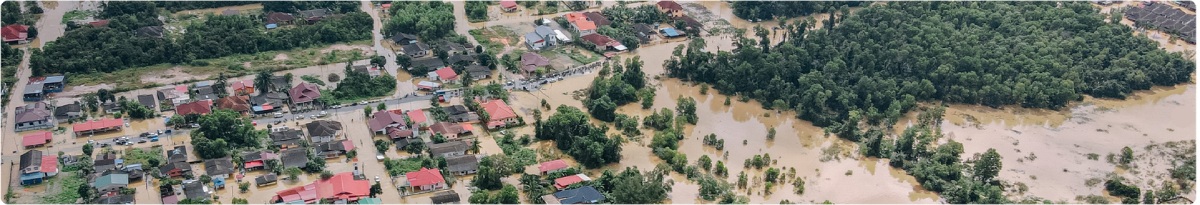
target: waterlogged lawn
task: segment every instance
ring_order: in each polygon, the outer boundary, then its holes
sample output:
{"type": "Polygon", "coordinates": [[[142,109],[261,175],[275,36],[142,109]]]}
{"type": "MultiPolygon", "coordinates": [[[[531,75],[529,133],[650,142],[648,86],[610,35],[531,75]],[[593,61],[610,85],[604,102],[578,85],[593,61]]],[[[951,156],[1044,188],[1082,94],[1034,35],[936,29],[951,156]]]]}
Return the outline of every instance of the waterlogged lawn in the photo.
{"type": "Polygon", "coordinates": [[[58,186],[58,191],[48,195],[42,196],[42,204],[74,204],[80,197],[76,190],[81,186],[85,185],[84,178],[73,172],[71,173],[61,173],[57,176],[53,177],[49,180],[45,182],[46,186],[58,186]]]}

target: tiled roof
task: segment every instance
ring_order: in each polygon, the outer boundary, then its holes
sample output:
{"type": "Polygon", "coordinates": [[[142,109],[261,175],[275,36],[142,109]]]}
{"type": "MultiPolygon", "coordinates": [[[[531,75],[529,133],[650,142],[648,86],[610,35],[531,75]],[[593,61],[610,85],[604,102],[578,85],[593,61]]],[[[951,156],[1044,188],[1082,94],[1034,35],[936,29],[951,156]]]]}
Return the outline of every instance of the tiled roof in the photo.
{"type": "Polygon", "coordinates": [[[420,170],[406,173],[406,178],[411,186],[416,187],[441,183],[446,183],[442,175],[438,169],[431,169],[422,167],[420,170]]]}
{"type": "Polygon", "coordinates": [[[211,113],[213,101],[209,100],[199,100],[201,101],[196,101],[188,103],[181,104],[176,107],[176,114],[181,115],[197,114],[202,115],[206,114],[211,113]]]}
{"type": "Polygon", "coordinates": [[[404,120],[403,115],[397,114],[393,112],[387,111],[378,111],[372,115],[372,119],[368,120],[368,126],[372,132],[378,131],[383,129],[393,124],[398,124],[401,126],[405,126],[406,124],[404,120]]]}
{"type": "Polygon", "coordinates": [[[38,131],[31,134],[22,137],[22,146],[28,147],[29,146],[33,146],[45,144],[52,139],[52,133],[48,131],[38,131]]]}
{"type": "Polygon", "coordinates": [[[516,117],[515,112],[502,100],[493,100],[486,102],[482,105],[489,115],[490,120],[494,121],[507,119],[516,117]]]}
{"type": "Polygon", "coordinates": [[[545,162],[539,164],[539,170],[543,172],[562,169],[569,167],[569,166],[564,160],[558,159],[560,160],[556,160],[545,162]]]}
{"type": "Polygon", "coordinates": [[[73,132],[83,132],[97,130],[106,128],[119,127],[123,125],[124,121],[121,119],[113,119],[104,119],[96,121],[89,121],[82,123],[73,125],[72,128],[73,132]]]}
{"type": "Polygon", "coordinates": [[[276,201],[289,202],[298,202],[313,203],[323,199],[335,199],[356,200],[368,196],[370,191],[370,183],[366,180],[356,180],[352,172],[344,172],[335,175],[327,179],[318,180],[310,184],[291,188],[277,192],[276,196],[272,199],[276,201]]]}
{"type": "Polygon", "coordinates": [[[289,90],[289,94],[291,98],[293,103],[306,103],[315,100],[321,96],[319,89],[316,85],[305,82],[302,82],[289,90]]]}

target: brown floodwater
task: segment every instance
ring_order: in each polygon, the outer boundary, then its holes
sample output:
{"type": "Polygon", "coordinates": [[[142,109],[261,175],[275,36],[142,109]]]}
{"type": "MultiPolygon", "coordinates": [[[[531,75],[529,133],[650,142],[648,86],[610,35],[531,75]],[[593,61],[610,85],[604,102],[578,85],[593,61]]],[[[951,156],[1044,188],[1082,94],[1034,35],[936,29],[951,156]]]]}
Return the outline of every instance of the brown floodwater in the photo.
{"type": "Polygon", "coordinates": [[[998,177],[1003,181],[1028,184],[1030,194],[1055,201],[1072,200],[1078,195],[1101,194],[1101,187],[1088,187],[1083,183],[1090,178],[1103,178],[1110,173],[1116,173],[1143,187],[1157,184],[1170,175],[1163,174],[1170,165],[1170,159],[1162,156],[1139,156],[1135,162],[1138,172],[1122,172],[1104,159],[1107,154],[1119,152],[1122,147],[1129,146],[1139,153],[1146,151],[1142,147],[1153,144],[1194,139],[1196,132],[1195,84],[1166,87],[1156,87],[1152,90],[1138,92],[1128,100],[1095,99],[1091,98],[1065,112],[1066,119],[1053,125],[1020,123],[1027,120],[1041,121],[1047,118],[1043,113],[1000,113],[976,118],[983,122],[977,126],[958,126],[949,119],[943,125],[943,131],[950,138],[963,143],[966,156],[983,152],[992,147],[1003,156],[1004,169],[998,177]],[[1088,160],[1087,154],[1099,154],[1100,160],[1088,160]]]}

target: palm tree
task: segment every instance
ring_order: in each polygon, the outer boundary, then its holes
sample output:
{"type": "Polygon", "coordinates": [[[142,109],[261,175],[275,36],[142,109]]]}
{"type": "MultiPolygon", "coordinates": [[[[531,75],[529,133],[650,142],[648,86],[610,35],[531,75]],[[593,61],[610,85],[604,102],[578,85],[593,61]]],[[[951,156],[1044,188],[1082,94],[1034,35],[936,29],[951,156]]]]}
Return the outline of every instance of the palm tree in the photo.
{"type": "Polygon", "coordinates": [[[254,84],[257,89],[260,93],[260,94],[264,94],[268,92],[271,83],[270,81],[273,76],[272,72],[265,70],[261,70],[256,76],[254,82],[254,84]]]}

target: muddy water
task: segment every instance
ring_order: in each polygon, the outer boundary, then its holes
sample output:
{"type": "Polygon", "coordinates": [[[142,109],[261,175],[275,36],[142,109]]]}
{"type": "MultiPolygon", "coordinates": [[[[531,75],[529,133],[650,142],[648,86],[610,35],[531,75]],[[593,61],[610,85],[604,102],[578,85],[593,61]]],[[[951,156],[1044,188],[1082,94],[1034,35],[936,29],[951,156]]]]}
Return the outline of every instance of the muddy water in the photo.
{"type": "MultiPolygon", "coordinates": [[[[979,126],[964,126],[943,123],[943,131],[964,144],[965,156],[995,148],[1004,158],[1004,169],[998,178],[1006,181],[1026,183],[1029,187],[1029,193],[1052,200],[1071,200],[1077,195],[1101,194],[1101,187],[1087,187],[1084,183],[1087,179],[1104,177],[1108,173],[1117,172],[1115,165],[1105,162],[1105,155],[1118,152],[1123,146],[1129,146],[1139,153],[1144,151],[1143,147],[1150,144],[1193,139],[1196,134],[1195,121],[1195,84],[1169,87],[1156,87],[1153,91],[1138,92],[1130,101],[1087,99],[1082,104],[1067,111],[1070,118],[1058,125],[1050,126],[1013,123],[1009,120],[987,120],[979,126]],[[1086,154],[1099,154],[1100,160],[1088,160],[1086,154]]],[[[1137,159],[1139,173],[1117,173],[1143,186],[1160,183],[1166,176],[1162,175],[1169,166],[1169,160],[1160,156],[1149,156],[1137,159]]],[[[979,119],[1000,118],[1037,121],[1047,118],[1041,113],[1011,113],[984,117],[979,119]]]]}

